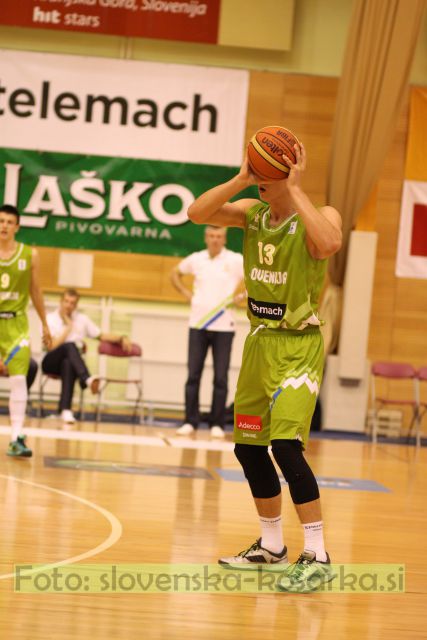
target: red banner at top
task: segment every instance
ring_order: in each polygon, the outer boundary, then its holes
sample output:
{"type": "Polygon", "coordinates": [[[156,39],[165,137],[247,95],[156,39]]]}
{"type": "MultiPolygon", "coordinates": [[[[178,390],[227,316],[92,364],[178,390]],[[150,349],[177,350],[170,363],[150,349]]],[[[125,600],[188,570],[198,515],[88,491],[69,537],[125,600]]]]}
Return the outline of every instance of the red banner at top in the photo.
{"type": "Polygon", "coordinates": [[[217,44],[220,0],[42,0],[1,0],[0,24],[13,26],[85,32],[103,34],[217,44]]]}

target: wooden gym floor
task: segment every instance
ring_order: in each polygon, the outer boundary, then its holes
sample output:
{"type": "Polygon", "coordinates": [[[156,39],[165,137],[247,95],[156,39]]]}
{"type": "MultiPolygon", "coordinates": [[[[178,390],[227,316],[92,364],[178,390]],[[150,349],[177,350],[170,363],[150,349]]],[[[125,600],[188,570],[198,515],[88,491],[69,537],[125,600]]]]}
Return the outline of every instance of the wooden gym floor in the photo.
{"type": "MultiPolygon", "coordinates": [[[[54,420],[32,421],[29,441],[35,456],[28,460],[9,459],[4,453],[8,442],[7,415],[0,418],[0,487],[3,503],[0,542],[0,638],[7,640],[77,639],[225,639],[294,638],[298,640],[426,638],[426,609],[427,449],[400,445],[363,443],[347,440],[312,440],[307,455],[315,473],[326,485],[321,491],[328,549],[334,563],[365,563],[369,574],[373,563],[397,564],[399,580],[405,566],[405,589],[404,593],[370,592],[373,583],[370,577],[363,592],[353,593],[284,594],[273,591],[202,593],[177,593],[167,589],[154,593],[134,592],[70,593],[53,592],[43,592],[46,582],[38,582],[34,593],[14,592],[13,565],[58,564],[69,571],[77,564],[101,564],[107,570],[117,565],[165,564],[214,564],[219,556],[239,552],[259,537],[257,520],[247,486],[242,480],[230,443],[209,443],[207,431],[200,431],[196,438],[176,441],[171,428],[109,425],[78,424],[66,432],[54,420]]],[[[285,539],[292,562],[302,549],[302,533],[285,486],[283,494],[285,539]]],[[[36,584],[31,576],[23,584],[36,584]]]]}

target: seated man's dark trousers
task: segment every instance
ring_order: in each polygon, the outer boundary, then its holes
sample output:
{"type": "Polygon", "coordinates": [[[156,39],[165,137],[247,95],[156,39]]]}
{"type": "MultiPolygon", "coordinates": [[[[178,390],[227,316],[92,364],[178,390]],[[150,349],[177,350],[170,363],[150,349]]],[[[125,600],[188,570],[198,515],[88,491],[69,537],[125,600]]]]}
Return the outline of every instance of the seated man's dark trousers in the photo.
{"type": "Polygon", "coordinates": [[[85,363],[75,343],[68,343],[64,343],[46,354],[42,362],[42,371],[47,374],[60,376],[62,382],[59,406],[59,412],[64,410],[71,409],[75,380],[78,379],[82,389],[86,388],[86,382],[90,375],[85,363]]]}

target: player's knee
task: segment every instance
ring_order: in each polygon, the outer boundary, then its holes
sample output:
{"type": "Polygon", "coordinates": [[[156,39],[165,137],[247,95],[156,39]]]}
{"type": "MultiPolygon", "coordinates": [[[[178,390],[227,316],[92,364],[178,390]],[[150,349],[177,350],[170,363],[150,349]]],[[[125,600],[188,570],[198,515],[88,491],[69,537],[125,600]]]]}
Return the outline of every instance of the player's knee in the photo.
{"type": "Polygon", "coordinates": [[[288,484],[292,499],[295,504],[301,504],[315,500],[319,498],[319,492],[317,482],[311,469],[303,455],[302,443],[297,440],[274,440],[272,443],[272,453],[288,484]]]}
{"type": "Polygon", "coordinates": [[[9,376],[10,396],[10,400],[14,401],[25,400],[27,397],[27,392],[26,379],[25,375],[17,374],[13,374],[9,376]]]}
{"type": "Polygon", "coordinates": [[[261,458],[268,454],[267,447],[262,446],[258,446],[246,444],[242,444],[236,443],[234,450],[235,455],[242,466],[245,469],[256,465],[261,458]]]}
{"type": "Polygon", "coordinates": [[[267,446],[263,446],[240,444],[235,444],[235,454],[243,469],[245,476],[248,481],[253,497],[258,498],[271,498],[277,496],[281,491],[281,487],[279,478],[269,454],[267,446]]]}

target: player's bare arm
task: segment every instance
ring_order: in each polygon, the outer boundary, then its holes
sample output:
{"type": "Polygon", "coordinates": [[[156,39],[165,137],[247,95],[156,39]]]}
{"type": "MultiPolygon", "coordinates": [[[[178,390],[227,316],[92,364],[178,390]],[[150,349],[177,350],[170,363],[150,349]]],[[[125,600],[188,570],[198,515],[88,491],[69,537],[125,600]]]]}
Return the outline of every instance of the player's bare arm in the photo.
{"type": "Polygon", "coordinates": [[[30,296],[42,324],[42,337],[43,343],[47,349],[50,349],[52,342],[52,338],[47,323],[44,302],[40,287],[39,278],[39,259],[37,251],[33,247],[32,252],[32,264],[31,273],[30,296]]]}
{"type": "Polygon", "coordinates": [[[324,259],[334,254],[340,249],[342,242],[342,224],[341,217],[337,210],[330,206],[325,206],[317,209],[303,190],[301,184],[301,178],[306,166],[306,153],[303,144],[295,145],[296,161],[294,165],[288,158],[283,156],[290,168],[290,172],[287,181],[288,191],[294,207],[303,220],[307,234],[307,248],[314,259],[324,259]]]}
{"type": "Polygon", "coordinates": [[[188,216],[191,221],[197,224],[211,224],[226,227],[237,227],[244,228],[247,210],[252,206],[258,202],[258,200],[249,198],[245,198],[232,202],[228,201],[247,187],[257,183],[257,179],[249,169],[246,157],[238,174],[228,181],[217,186],[207,191],[197,198],[189,208],[188,212],[188,216]]]}

